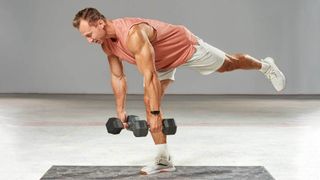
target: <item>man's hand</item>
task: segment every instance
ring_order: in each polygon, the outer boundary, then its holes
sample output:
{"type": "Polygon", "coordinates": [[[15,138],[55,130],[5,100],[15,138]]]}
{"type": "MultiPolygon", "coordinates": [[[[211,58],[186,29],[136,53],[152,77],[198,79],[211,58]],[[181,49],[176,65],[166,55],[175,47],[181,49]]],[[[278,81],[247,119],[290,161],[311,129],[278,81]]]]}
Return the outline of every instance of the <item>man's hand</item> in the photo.
{"type": "Polygon", "coordinates": [[[153,114],[149,115],[147,119],[150,127],[150,131],[153,133],[157,133],[162,131],[162,119],[160,115],[151,115],[153,114]]]}
{"type": "Polygon", "coordinates": [[[119,112],[118,115],[119,120],[120,119],[123,124],[124,128],[128,129],[126,128],[128,128],[127,117],[126,112],[119,112]]]}

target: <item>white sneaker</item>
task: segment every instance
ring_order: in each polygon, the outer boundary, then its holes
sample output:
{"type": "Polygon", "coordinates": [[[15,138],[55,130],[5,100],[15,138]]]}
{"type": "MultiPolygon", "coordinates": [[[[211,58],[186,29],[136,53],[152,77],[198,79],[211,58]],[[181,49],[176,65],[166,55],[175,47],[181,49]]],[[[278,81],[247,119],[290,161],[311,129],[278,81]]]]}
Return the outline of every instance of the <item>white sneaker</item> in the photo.
{"type": "Polygon", "coordinates": [[[176,170],[176,169],[173,164],[171,160],[170,155],[168,159],[167,159],[163,157],[157,157],[155,163],[151,165],[143,167],[140,171],[140,174],[144,175],[148,175],[157,173],[166,172],[172,172],[176,170]]]}
{"type": "Polygon", "coordinates": [[[267,57],[267,58],[261,60],[264,62],[270,65],[270,66],[264,74],[266,77],[267,78],[269,79],[276,90],[279,91],[283,90],[285,88],[286,80],[284,75],[279,69],[274,62],[274,61],[271,57],[267,57]]]}

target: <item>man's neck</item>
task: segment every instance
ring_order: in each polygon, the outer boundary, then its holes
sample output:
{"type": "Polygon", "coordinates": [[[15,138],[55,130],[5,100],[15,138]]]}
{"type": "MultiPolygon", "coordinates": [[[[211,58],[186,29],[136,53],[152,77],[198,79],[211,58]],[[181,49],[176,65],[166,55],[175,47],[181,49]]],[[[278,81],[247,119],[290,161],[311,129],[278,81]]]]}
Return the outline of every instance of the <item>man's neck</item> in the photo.
{"type": "Polygon", "coordinates": [[[109,39],[113,38],[111,39],[117,39],[117,38],[114,25],[113,25],[112,21],[108,20],[107,19],[105,29],[107,34],[106,37],[107,39],[111,38],[109,39]]]}

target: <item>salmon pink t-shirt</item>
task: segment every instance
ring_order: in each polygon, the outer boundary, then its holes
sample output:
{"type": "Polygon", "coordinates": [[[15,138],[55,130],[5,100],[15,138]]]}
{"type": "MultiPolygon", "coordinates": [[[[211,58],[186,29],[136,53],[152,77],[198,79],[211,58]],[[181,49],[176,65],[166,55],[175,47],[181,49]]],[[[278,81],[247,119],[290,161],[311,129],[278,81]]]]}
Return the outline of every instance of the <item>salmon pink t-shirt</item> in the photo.
{"type": "Polygon", "coordinates": [[[157,71],[164,71],[170,69],[175,68],[184,63],[192,56],[195,51],[195,47],[193,45],[198,43],[195,37],[185,26],[179,25],[175,25],[151,19],[135,18],[130,18],[128,17],[124,18],[120,18],[112,20],[113,26],[114,24],[117,40],[113,41],[108,38],[105,44],[109,50],[111,54],[115,55],[121,60],[126,61],[132,64],[136,64],[136,61],[133,55],[128,48],[126,42],[129,30],[134,25],[142,23],[145,23],[151,26],[155,29],[156,35],[155,39],[151,41],[155,54],[155,66],[157,71]]]}

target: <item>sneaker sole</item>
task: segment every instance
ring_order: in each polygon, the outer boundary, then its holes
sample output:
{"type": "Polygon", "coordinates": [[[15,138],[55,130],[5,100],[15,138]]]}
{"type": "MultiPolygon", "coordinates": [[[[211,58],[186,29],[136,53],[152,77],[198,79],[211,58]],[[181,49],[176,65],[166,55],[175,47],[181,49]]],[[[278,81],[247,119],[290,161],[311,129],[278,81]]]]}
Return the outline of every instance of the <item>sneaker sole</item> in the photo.
{"type": "Polygon", "coordinates": [[[148,173],[144,171],[140,171],[140,174],[143,175],[149,175],[158,173],[167,172],[171,172],[176,171],[176,168],[174,167],[170,168],[169,168],[158,170],[152,171],[148,173]]]}

